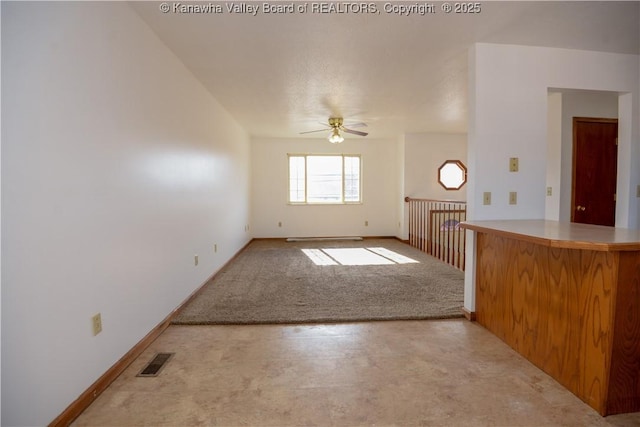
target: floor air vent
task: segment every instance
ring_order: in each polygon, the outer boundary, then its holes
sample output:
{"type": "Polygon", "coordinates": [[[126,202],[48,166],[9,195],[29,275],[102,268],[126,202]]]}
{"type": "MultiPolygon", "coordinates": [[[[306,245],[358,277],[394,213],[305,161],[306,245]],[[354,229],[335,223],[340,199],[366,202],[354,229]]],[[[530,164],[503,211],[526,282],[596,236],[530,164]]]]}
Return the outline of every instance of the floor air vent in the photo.
{"type": "Polygon", "coordinates": [[[146,366],[143,370],[138,373],[138,377],[156,377],[175,353],[157,353],[154,357],[146,366]]]}

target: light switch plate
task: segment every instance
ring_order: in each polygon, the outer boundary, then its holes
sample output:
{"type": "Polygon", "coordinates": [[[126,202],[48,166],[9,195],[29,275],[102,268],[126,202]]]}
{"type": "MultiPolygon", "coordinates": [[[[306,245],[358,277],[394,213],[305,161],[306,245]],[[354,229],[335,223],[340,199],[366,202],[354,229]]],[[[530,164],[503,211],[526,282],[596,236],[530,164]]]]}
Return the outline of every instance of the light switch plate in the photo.
{"type": "Polygon", "coordinates": [[[509,195],[509,204],[512,205],[516,205],[517,203],[517,192],[510,192],[509,195]]]}
{"type": "Polygon", "coordinates": [[[491,192],[484,192],[483,195],[483,205],[491,205],[491,192]]]}

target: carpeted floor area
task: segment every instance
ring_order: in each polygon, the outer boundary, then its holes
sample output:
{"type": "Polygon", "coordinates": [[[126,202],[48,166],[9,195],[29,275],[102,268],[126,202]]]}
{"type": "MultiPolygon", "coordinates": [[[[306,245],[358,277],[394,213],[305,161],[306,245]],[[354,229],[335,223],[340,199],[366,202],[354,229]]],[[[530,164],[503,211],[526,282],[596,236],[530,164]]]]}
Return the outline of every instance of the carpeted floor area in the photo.
{"type": "Polygon", "coordinates": [[[323,241],[289,242],[282,240],[255,240],[213,279],[206,284],[201,291],[174,319],[173,324],[245,324],[337,322],[402,319],[436,319],[462,317],[464,273],[396,239],[366,239],[362,241],[323,241]]]}

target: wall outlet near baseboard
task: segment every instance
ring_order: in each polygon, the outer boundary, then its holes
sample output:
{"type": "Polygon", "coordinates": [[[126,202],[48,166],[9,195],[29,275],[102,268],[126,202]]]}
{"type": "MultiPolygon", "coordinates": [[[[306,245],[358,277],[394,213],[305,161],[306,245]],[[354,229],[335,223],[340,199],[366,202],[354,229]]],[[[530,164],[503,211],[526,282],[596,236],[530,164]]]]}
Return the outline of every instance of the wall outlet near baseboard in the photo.
{"type": "Polygon", "coordinates": [[[637,188],[636,197],[639,198],[640,198],[640,185],[638,185],[637,188]]]}
{"type": "Polygon", "coordinates": [[[547,196],[552,196],[552,187],[547,187],[547,191],[546,192],[547,196]]]}
{"type": "Polygon", "coordinates": [[[509,159],[509,171],[512,172],[518,172],[519,168],[519,159],[516,157],[514,157],[509,159]]]}
{"type": "Polygon", "coordinates": [[[197,266],[199,262],[199,257],[198,255],[194,255],[194,265],[197,266]]]}
{"type": "Polygon", "coordinates": [[[214,249],[214,253],[217,253],[217,244],[214,244],[214,248],[212,249],[214,249]]]}
{"type": "Polygon", "coordinates": [[[364,225],[367,226],[369,225],[368,220],[365,220],[364,225]]]}
{"type": "Polygon", "coordinates": [[[509,204],[512,205],[516,205],[517,203],[517,192],[509,192],[509,204]]]}

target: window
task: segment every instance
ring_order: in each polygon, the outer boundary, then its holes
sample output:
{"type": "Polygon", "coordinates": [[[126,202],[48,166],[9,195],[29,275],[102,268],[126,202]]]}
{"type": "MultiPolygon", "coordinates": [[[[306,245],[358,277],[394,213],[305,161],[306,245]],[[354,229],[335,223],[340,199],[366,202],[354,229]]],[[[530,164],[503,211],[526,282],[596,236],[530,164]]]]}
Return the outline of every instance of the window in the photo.
{"type": "Polygon", "coordinates": [[[327,204],[356,203],[361,202],[361,159],[359,155],[293,155],[289,154],[289,203],[327,204]]]}
{"type": "Polygon", "coordinates": [[[447,160],[442,164],[438,170],[438,182],[447,190],[458,190],[466,183],[467,177],[467,171],[465,166],[460,160],[447,160]]]}

